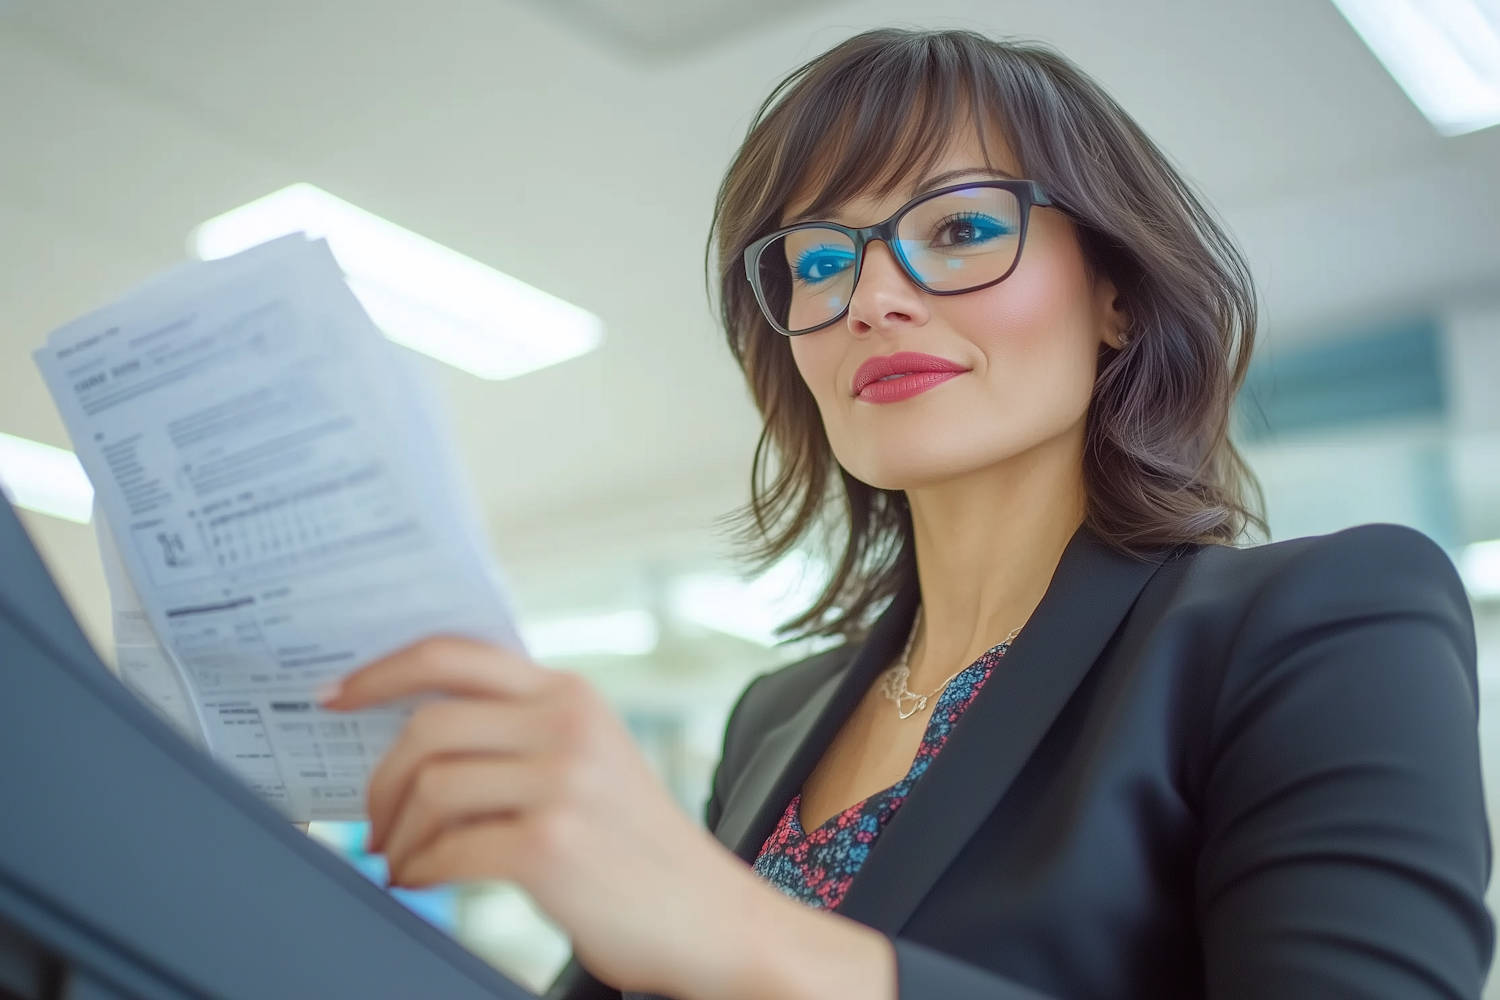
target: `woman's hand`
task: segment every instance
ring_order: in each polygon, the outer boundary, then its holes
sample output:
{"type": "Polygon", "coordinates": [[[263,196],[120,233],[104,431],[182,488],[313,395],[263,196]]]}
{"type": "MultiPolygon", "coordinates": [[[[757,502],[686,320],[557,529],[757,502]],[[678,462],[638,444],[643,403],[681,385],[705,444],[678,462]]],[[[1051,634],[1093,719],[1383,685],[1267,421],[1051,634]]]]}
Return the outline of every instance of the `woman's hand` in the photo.
{"type": "Polygon", "coordinates": [[[422,696],[445,696],[422,704],[372,777],[368,798],[372,850],[387,855],[392,884],[413,887],[458,880],[497,879],[518,882],[571,934],[578,957],[597,975],[619,988],[668,993],[685,999],[794,996],[824,979],[813,966],[841,963],[825,970],[841,992],[850,987],[848,961],[874,973],[875,990],[849,991],[850,996],[891,995],[890,947],[883,937],[849,922],[814,914],[771,890],[680,811],[652,772],[623,724],[590,684],[574,674],[541,668],[517,653],[466,640],[432,638],[352,673],[324,704],[333,710],[354,710],[422,696]],[[809,947],[818,953],[784,972],[796,988],[780,989],[781,966],[809,947]]]}

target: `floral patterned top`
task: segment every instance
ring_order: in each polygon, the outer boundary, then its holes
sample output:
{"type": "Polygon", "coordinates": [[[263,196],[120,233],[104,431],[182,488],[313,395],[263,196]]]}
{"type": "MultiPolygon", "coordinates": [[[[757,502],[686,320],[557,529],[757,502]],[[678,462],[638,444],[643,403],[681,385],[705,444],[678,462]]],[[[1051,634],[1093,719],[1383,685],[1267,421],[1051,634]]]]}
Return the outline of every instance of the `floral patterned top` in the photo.
{"type": "Polygon", "coordinates": [[[958,719],[969,706],[1010,644],[1004,642],[988,650],[949,683],[939,696],[910,769],[900,781],[839,813],[811,832],[803,831],[800,818],[801,794],[793,797],[754,863],[754,870],[771,885],[814,908],[834,909],[839,906],[877,838],[945,744],[958,719]]]}

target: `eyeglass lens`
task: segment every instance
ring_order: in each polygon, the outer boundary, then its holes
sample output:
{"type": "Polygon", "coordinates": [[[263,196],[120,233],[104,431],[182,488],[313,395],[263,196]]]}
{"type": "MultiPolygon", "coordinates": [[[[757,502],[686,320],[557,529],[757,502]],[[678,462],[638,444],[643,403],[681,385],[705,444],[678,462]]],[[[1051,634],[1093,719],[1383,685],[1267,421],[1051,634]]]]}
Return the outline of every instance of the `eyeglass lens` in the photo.
{"type": "MultiPolygon", "coordinates": [[[[915,204],[898,220],[895,250],[908,272],[926,291],[959,292],[990,284],[1005,275],[1015,263],[1020,248],[1021,210],[1017,197],[1006,189],[985,187],[959,189],[915,204]]],[[[846,233],[830,228],[810,227],[795,230],[765,245],[757,262],[762,295],[770,317],[792,334],[812,330],[840,316],[849,305],[855,285],[855,243],[846,233]]]]}

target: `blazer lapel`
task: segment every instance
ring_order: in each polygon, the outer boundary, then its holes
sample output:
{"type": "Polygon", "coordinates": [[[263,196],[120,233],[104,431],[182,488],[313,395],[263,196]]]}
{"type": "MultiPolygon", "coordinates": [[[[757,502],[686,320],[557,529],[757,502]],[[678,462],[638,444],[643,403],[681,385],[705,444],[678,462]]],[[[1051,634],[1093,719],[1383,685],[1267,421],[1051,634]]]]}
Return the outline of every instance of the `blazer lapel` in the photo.
{"type": "Polygon", "coordinates": [[[1139,560],[1114,552],[1080,529],[1066,549],[1043,601],[952,733],[946,745],[882,833],[839,908],[839,913],[891,935],[898,933],[925,896],[1005,794],[1069,698],[1100,655],[1160,563],[1139,560]]]}
{"type": "Polygon", "coordinates": [[[843,669],[830,676],[787,721],[768,731],[729,794],[715,836],[745,861],[753,861],[767,836],[793,796],[797,794],[851,712],[869,688],[876,674],[888,665],[906,639],[919,595],[914,584],[898,595],[876,623],[866,641],[843,669]]]}

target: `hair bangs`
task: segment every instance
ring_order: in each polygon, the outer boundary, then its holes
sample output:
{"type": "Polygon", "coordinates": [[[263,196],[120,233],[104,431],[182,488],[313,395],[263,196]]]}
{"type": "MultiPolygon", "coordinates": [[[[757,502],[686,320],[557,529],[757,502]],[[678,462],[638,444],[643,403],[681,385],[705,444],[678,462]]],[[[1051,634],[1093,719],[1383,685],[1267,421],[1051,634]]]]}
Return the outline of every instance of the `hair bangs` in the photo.
{"type": "Polygon", "coordinates": [[[968,100],[952,79],[924,73],[921,65],[873,66],[852,83],[831,127],[819,135],[808,135],[805,142],[817,152],[796,175],[787,179],[800,196],[794,202],[807,204],[797,214],[817,217],[831,215],[854,199],[863,196],[886,197],[909,181],[930,172],[959,135],[975,128],[968,100]]]}

